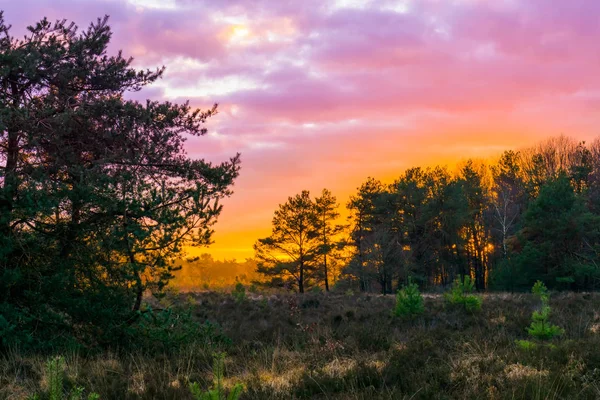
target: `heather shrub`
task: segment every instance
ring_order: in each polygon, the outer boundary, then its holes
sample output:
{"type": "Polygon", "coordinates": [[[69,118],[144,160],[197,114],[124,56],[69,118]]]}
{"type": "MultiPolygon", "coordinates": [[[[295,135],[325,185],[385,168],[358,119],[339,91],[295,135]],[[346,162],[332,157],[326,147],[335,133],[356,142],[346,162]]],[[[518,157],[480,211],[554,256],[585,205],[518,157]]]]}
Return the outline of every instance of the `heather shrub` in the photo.
{"type": "Polygon", "coordinates": [[[194,344],[209,348],[217,348],[226,347],[231,344],[231,340],[223,334],[219,325],[208,321],[202,323],[193,318],[191,309],[181,310],[170,308],[156,311],[149,307],[139,314],[139,320],[129,330],[130,341],[139,347],[167,352],[175,352],[186,346],[194,344]]]}

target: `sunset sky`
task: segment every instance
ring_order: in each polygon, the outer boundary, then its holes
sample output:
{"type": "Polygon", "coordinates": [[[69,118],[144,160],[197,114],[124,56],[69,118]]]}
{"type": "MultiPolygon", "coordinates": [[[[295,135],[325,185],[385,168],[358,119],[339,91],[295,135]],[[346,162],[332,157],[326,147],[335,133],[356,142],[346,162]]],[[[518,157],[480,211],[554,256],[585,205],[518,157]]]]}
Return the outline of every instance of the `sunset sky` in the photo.
{"type": "Polygon", "coordinates": [[[587,141],[597,136],[600,117],[600,0],[399,0],[395,1],[331,0],[0,0],[7,22],[13,25],[13,34],[24,34],[24,27],[43,18],[68,18],[82,27],[108,13],[114,33],[111,48],[135,57],[135,67],[167,67],[163,80],[133,96],[137,99],[188,101],[202,109],[219,102],[220,114],[208,122],[209,135],[188,141],[188,155],[222,162],[240,151],[243,164],[233,197],[227,200],[210,251],[216,258],[251,258],[254,240],[269,235],[272,215],[278,204],[305,188],[316,194],[326,186],[343,203],[369,175],[389,182],[410,166],[452,163],[468,157],[488,157],[506,149],[527,146],[547,137],[563,134],[587,141]]]}

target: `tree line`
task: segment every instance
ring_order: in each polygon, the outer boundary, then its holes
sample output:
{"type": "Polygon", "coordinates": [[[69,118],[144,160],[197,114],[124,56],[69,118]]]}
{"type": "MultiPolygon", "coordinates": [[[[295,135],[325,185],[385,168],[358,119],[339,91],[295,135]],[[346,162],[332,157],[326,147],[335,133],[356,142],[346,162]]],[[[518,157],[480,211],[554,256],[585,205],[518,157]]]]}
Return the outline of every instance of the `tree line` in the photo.
{"type": "Polygon", "coordinates": [[[477,289],[528,290],[538,279],[552,289],[595,290],[600,287],[600,139],[588,144],[561,135],[520,151],[507,150],[493,164],[467,159],[454,172],[445,167],[409,168],[390,185],[369,177],[345,205],[350,215],[346,227],[337,225],[338,207],[335,198],[326,189],[321,197],[311,199],[308,191],[291,198],[275,212],[272,235],[258,241],[255,247],[258,269],[275,286],[292,286],[303,292],[309,287],[329,288],[328,263],[341,264],[341,281],[361,291],[378,291],[384,294],[393,292],[410,278],[427,288],[447,285],[458,277],[471,276],[477,289]],[[324,195],[331,200],[323,207],[324,195]]]}
{"type": "Polygon", "coordinates": [[[227,287],[234,287],[238,283],[250,286],[256,281],[260,281],[261,277],[256,271],[257,266],[254,259],[248,258],[243,261],[239,261],[235,259],[215,260],[212,255],[205,253],[198,256],[180,259],[175,262],[176,269],[173,273],[173,278],[169,283],[178,289],[191,291],[194,290],[206,290],[223,289],[227,287]]]}

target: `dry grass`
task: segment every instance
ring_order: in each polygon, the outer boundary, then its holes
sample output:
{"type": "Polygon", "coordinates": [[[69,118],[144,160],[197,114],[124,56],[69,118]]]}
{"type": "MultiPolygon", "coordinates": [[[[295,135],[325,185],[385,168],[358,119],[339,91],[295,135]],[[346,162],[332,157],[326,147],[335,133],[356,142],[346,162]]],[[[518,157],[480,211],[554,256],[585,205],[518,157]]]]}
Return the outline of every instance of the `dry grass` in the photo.
{"type": "MultiPolygon", "coordinates": [[[[223,293],[199,293],[182,296],[180,300],[194,303],[195,318],[218,322],[233,342],[226,361],[226,385],[242,382],[246,387],[243,398],[253,399],[598,399],[600,393],[600,294],[558,294],[552,297],[552,321],[565,329],[565,336],[552,342],[554,347],[541,346],[531,351],[520,350],[513,342],[517,339],[526,339],[531,313],[538,305],[531,295],[485,294],[482,312],[471,315],[456,309],[447,309],[440,295],[425,296],[426,313],[416,320],[406,321],[391,317],[394,298],[371,295],[350,296],[317,294],[295,295],[255,295],[241,303],[236,303],[231,296],[223,293]]],[[[68,385],[82,386],[99,393],[103,399],[191,399],[187,389],[189,381],[198,381],[206,387],[210,385],[211,350],[191,345],[175,355],[122,352],[116,351],[90,356],[66,353],[68,385]]],[[[21,399],[44,388],[44,358],[11,352],[0,356],[0,399],[21,399]]]]}

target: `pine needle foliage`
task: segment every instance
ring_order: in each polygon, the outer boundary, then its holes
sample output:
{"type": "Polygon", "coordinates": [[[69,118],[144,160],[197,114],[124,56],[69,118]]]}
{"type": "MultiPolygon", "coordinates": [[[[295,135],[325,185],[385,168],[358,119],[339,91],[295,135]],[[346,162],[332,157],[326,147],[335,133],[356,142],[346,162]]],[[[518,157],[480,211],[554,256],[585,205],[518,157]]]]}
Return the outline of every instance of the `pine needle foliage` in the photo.
{"type": "Polygon", "coordinates": [[[448,303],[452,305],[459,305],[464,307],[466,311],[471,312],[480,311],[482,303],[482,298],[473,294],[475,287],[475,280],[466,274],[462,282],[458,277],[454,282],[450,291],[445,294],[445,298],[448,303]]]}
{"type": "Polygon", "coordinates": [[[409,279],[408,284],[402,287],[396,294],[396,304],[393,312],[396,317],[414,317],[424,312],[424,307],[423,298],[419,290],[418,285],[409,279]]]}
{"type": "Polygon", "coordinates": [[[118,344],[127,329],[137,321],[145,293],[161,296],[178,267],[172,262],[189,246],[210,244],[214,225],[222,209],[221,200],[232,193],[231,187],[239,171],[239,154],[218,164],[186,155],[185,140],[206,135],[205,122],[217,112],[216,105],[206,110],[195,109],[187,103],[180,104],[148,100],[140,103],[128,96],[161,79],[164,70],[136,70],[131,59],[118,52],[112,56],[109,49],[112,33],[106,16],[83,30],[65,20],[54,22],[44,19],[29,27],[21,38],[12,35],[0,10],[0,316],[0,351],[10,346],[47,351],[76,344],[81,347],[118,344]]]}
{"type": "Polygon", "coordinates": [[[48,383],[48,387],[49,397],[50,400],[61,400],[63,397],[63,373],[65,366],[64,358],[60,357],[56,357],[56,358],[49,360],[46,365],[46,371],[48,383]]]}
{"type": "Polygon", "coordinates": [[[554,325],[549,322],[549,318],[551,314],[551,308],[549,305],[549,293],[544,283],[538,280],[534,285],[531,292],[538,297],[542,303],[541,310],[533,312],[531,325],[527,329],[528,332],[532,337],[543,340],[548,340],[563,334],[564,330],[556,325],[554,325]]]}
{"type": "MultiPolygon", "coordinates": [[[[74,387],[68,395],[64,387],[64,373],[66,366],[65,360],[62,356],[58,356],[47,361],[45,367],[45,374],[48,388],[46,393],[38,394],[29,397],[29,400],[39,400],[43,399],[54,400],[80,400],[84,399],[85,388],[81,387],[74,387]]],[[[96,393],[91,393],[87,396],[87,400],[99,400],[100,396],[96,393]]]]}
{"type": "Polygon", "coordinates": [[[224,372],[224,365],[225,353],[216,353],[213,357],[213,387],[207,391],[203,391],[199,384],[196,382],[190,383],[190,390],[195,400],[238,400],[243,392],[243,384],[235,384],[227,394],[223,386],[224,372]]]}

